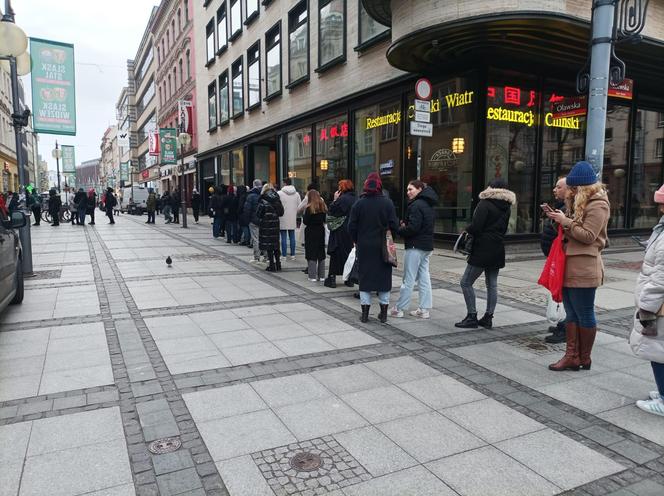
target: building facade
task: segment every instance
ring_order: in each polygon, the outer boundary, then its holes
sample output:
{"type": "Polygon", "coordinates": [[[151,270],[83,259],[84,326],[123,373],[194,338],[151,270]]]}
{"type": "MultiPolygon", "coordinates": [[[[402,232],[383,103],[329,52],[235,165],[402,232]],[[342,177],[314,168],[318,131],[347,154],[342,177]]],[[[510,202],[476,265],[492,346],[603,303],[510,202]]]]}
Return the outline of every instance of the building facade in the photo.
{"type": "MultiPolygon", "coordinates": [[[[340,178],[351,178],[359,191],[368,172],[377,171],[401,215],[405,206],[405,185],[418,175],[438,192],[441,201],[436,209],[436,234],[451,239],[469,223],[479,194],[496,175],[506,179],[519,198],[508,227],[513,239],[532,236],[541,229],[540,203],[551,200],[551,190],[557,179],[585,154],[585,100],[575,92],[576,74],[585,64],[588,48],[591,2],[534,2],[525,11],[516,3],[496,13],[493,4],[458,1],[345,0],[289,1],[214,0],[194,3],[199,107],[209,110],[198,115],[200,185],[249,183],[254,177],[275,182],[289,176],[301,192],[313,181],[329,201],[340,178]],[[434,84],[430,108],[431,136],[419,137],[410,133],[415,114],[414,82],[424,75],[434,84]]],[[[628,83],[613,89],[609,100],[604,175],[610,191],[612,231],[652,226],[658,217],[650,192],[663,181],[664,101],[657,90],[659,61],[664,60],[664,4],[651,2],[644,38],[639,45],[620,44],[616,50],[627,66],[628,83]]]]}
{"type": "Polygon", "coordinates": [[[118,127],[115,125],[108,127],[103,136],[100,148],[101,153],[99,177],[101,188],[111,187],[116,188],[116,181],[120,172],[119,163],[120,165],[120,157],[118,143],[118,127]]]}
{"type": "Polygon", "coordinates": [[[135,131],[136,121],[133,92],[130,92],[129,87],[124,87],[121,91],[116,107],[116,116],[118,121],[117,128],[118,165],[117,171],[112,178],[113,186],[117,194],[124,185],[130,185],[130,172],[132,164],[132,158],[136,153],[138,143],[135,131]]]}
{"type": "Polygon", "coordinates": [[[76,182],[75,186],[76,190],[82,187],[86,193],[88,191],[93,188],[96,191],[100,191],[100,182],[99,175],[101,159],[97,158],[81,162],[82,163],[76,167],[76,182]]]}

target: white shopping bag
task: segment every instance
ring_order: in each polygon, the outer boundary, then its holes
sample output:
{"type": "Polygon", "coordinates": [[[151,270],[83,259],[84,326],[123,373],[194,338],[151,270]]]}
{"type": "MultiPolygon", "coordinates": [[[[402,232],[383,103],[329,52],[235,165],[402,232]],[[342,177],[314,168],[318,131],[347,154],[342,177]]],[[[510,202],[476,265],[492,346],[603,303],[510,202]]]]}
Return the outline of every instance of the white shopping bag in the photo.
{"type": "Polygon", "coordinates": [[[562,302],[559,303],[554,301],[550,293],[548,293],[548,297],[547,310],[546,315],[547,319],[551,324],[555,325],[562,321],[566,318],[566,314],[562,302]]]}
{"type": "Polygon", "coordinates": [[[325,232],[325,246],[327,246],[329,242],[330,231],[326,223],[324,226],[325,232]]]}
{"type": "Polygon", "coordinates": [[[344,282],[347,281],[352,271],[355,262],[356,256],[356,251],[355,247],[353,247],[346,261],[344,266],[343,277],[344,282]]]}

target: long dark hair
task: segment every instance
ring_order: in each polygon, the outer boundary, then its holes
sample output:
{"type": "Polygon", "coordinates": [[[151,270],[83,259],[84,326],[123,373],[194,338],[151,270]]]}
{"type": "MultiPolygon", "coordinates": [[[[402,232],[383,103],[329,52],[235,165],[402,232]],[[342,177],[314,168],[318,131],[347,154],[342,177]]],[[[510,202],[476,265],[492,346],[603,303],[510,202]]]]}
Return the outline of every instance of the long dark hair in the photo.
{"type": "Polygon", "coordinates": [[[325,203],[317,190],[313,189],[307,193],[307,197],[308,203],[307,208],[312,214],[323,213],[327,213],[327,207],[325,203]]]}

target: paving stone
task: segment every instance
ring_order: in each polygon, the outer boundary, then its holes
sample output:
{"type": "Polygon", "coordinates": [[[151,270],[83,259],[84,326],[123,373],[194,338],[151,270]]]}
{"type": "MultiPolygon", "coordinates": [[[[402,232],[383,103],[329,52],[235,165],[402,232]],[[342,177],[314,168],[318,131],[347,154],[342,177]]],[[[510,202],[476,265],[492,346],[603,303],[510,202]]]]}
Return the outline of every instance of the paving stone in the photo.
{"type": "MultiPolygon", "coordinates": [[[[348,496],[401,496],[406,495],[429,496],[452,496],[457,494],[423,467],[418,466],[395,473],[386,475],[381,477],[344,488],[343,492],[348,496]]],[[[358,482],[362,481],[358,478],[358,482]]]]}
{"type": "Polygon", "coordinates": [[[154,467],[154,471],[157,476],[187,468],[194,467],[194,462],[190,454],[185,450],[182,449],[174,452],[156,455],[152,455],[152,462],[154,467]]]}
{"type": "Polygon", "coordinates": [[[585,429],[578,431],[579,434],[589,438],[596,442],[605,446],[609,446],[625,439],[623,437],[602,427],[598,426],[592,426],[585,429]]]}
{"type": "Polygon", "coordinates": [[[19,406],[15,405],[13,406],[9,406],[0,408],[0,419],[12,418],[13,417],[17,416],[18,411],[18,407],[19,406]]]}
{"type": "Polygon", "coordinates": [[[613,444],[609,447],[612,450],[639,464],[645,463],[659,457],[661,455],[644,447],[633,441],[625,439],[625,440],[613,444]]]}
{"type": "Polygon", "coordinates": [[[118,392],[110,390],[108,391],[104,391],[93,393],[87,394],[87,400],[88,404],[99,403],[113,402],[118,400],[118,392]]]}
{"type": "Polygon", "coordinates": [[[53,409],[53,400],[44,400],[40,401],[25,403],[21,404],[18,409],[18,416],[28,415],[36,413],[40,413],[53,409]]]}
{"type": "Polygon", "coordinates": [[[158,484],[161,496],[165,496],[176,495],[203,487],[201,480],[193,467],[186,469],[157,476],[157,484],[158,484]]]}
{"type": "Polygon", "coordinates": [[[628,486],[625,488],[635,495],[642,496],[661,496],[664,492],[664,485],[657,483],[652,480],[645,480],[638,483],[628,486]]]}
{"type": "Polygon", "coordinates": [[[150,383],[146,384],[132,384],[131,387],[134,397],[138,398],[139,397],[147,396],[163,392],[163,391],[159,383],[150,383]]]}

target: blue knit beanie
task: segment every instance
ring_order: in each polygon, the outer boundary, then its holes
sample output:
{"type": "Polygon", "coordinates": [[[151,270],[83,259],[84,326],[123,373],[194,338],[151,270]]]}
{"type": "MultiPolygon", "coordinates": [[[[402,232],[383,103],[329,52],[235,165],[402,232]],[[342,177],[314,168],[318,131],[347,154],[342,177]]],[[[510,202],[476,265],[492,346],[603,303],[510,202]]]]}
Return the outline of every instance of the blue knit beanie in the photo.
{"type": "Polygon", "coordinates": [[[586,161],[579,161],[574,166],[566,177],[566,184],[571,187],[589,185],[595,184],[597,181],[597,176],[591,164],[586,161]]]}

